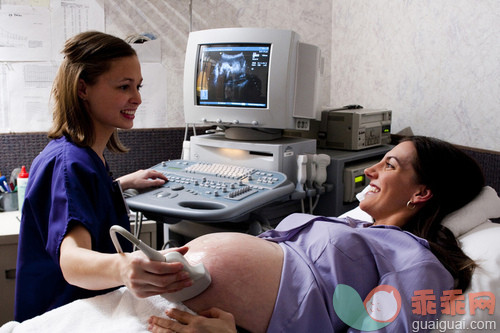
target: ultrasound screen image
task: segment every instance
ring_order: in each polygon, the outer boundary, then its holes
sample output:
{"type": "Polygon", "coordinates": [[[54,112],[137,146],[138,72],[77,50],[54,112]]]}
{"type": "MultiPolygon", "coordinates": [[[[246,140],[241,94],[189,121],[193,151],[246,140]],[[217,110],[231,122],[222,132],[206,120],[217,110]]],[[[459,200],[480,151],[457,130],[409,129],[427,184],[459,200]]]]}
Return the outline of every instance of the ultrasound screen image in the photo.
{"type": "Polygon", "coordinates": [[[201,45],[199,49],[199,58],[197,70],[197,105],[246,107],[267,108],[267,95],[269,60],[270,44],[219,44],[215,45],[201,45]]]}

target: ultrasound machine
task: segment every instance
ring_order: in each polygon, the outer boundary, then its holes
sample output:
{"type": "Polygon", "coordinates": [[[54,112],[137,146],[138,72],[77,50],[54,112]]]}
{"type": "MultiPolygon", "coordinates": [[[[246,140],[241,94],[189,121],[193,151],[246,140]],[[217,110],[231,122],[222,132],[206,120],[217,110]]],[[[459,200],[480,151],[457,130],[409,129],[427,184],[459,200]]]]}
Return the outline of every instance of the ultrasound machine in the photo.
{"type": "Polygon", "coordinates": [[[251,28],[227,28],[190,32],[186,52],[184,78],[184,112],[186,125],[217,126],[221,133],[193,136],[184,145],[183,159],[161,162],[152,167],[166,175],[169,180],[163,187],[135,195],[125,199],[130,208],[156,220],[160,220],[173,225],[182,220],[205,224],[240,222],[248,219],[251,214],[259,209],[288,202],[303,182],[301,165],[296,162],[299,155],[316,154],[316,140],[302,138],[282,137],[283,131],[288,129],[307,131],[311,122],[321,115],[318,109],[318,88],[321,69],[321,58],[319,47],[301,42],[298,34],[290,30],[251,28]]]}

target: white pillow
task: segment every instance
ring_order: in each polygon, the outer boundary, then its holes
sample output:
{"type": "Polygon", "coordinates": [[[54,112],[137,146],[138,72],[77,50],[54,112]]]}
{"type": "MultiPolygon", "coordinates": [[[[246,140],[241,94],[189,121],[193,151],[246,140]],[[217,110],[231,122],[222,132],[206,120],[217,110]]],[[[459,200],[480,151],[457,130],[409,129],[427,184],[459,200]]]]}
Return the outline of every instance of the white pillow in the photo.
{"type": "Polygon", "coordinates": [[[485,186],[477,197],[475,198],[469,203],[463,207],[445,217],[442,223],[445,226],[450,229],[457,238],[489,219],[500,217],[500,199],[494,189],[488,186],[485,186]]]}

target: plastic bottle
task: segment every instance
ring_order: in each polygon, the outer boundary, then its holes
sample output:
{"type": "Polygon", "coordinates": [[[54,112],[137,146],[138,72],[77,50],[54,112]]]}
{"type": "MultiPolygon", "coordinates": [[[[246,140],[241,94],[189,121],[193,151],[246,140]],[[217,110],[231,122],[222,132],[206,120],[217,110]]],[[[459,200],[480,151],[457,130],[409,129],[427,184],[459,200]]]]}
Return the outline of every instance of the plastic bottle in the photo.
{"type": "Polygon", "coordinates": [[[18,203],[19,211],[22,212],[22,208],[24,200],[26,188],[27,186],[29,174],[28,173],[25,166],[23,165],[19,174],[17,178],[17,185],[18,199],[18,203]]]}

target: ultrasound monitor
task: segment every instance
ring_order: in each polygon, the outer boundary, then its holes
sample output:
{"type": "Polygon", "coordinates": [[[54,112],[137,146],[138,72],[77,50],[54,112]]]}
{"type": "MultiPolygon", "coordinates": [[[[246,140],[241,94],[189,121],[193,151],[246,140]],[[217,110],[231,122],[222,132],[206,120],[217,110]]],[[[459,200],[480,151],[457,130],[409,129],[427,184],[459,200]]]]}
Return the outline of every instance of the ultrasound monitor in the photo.
{"type": "Polygon", "coordinates": [[[226,128],[226,137],[231,139],[250,140],[274,139],[281,136],[282,129],[308,130],[309,120],[319,118],[317,89],[320,70],[320,50],[315,46],[300,42],[298,34],[290,30],[283,30],[252,28],[227,28],[198,31],[190,33],[186,53],[184,80],[184,107],[185,121],[190,124],[217,125],[226,128]]]}

